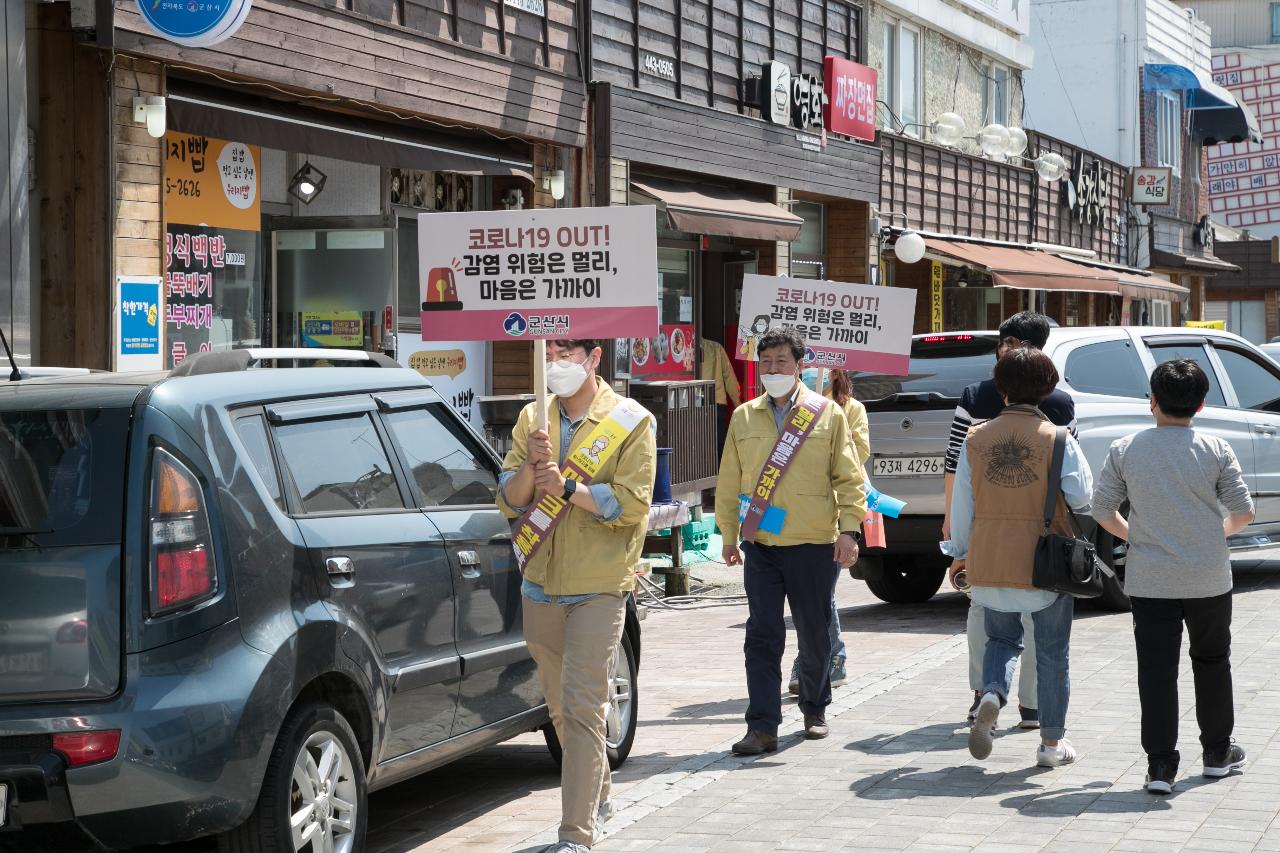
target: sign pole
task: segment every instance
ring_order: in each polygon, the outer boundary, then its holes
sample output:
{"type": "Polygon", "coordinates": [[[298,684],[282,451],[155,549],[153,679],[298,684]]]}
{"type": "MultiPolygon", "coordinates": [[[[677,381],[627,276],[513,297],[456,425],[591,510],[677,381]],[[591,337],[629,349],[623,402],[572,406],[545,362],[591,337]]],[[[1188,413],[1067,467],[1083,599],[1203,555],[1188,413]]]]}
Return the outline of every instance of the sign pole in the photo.
{"type": "Polygon", "coordinates": [[[535,389],[538,417],[537,423],[539,429],[544,431],[548,430],[547,396],[546,377],[546,339],[538,339],[534,341],[533,352],[534,363],[533,368],[533,380],[535,389]]]}

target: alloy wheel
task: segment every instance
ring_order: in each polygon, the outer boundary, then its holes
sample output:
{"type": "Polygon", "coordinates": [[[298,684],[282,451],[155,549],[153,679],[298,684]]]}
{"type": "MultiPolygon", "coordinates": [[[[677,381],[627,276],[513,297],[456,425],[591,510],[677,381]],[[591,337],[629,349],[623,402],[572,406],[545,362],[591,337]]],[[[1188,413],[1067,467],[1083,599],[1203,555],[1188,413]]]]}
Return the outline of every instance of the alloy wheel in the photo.
{"type": "Polygon", "coordinates": [[[354,833],[357,822],[356,806],[358,793],[351,760],[341,742],[331,732],[319,731],[309,737],[295,759],[291,786],[290,809],[291,834],[295,853],[351,853],[354,845],[354,833]]]}

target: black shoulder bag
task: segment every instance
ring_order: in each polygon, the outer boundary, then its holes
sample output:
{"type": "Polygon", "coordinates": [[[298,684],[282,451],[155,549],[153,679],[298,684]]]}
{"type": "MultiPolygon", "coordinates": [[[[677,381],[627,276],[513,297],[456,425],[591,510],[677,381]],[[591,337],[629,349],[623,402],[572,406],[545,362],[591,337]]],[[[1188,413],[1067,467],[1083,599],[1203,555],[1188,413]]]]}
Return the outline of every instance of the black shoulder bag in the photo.
{"type": "Polygon", "coordinates": [[[1109,568],[1098,558],[1093,543],[1084,537],[1077,518],[1068,504],[1067,510],[1075,536],[1063,536],[1050,532],[1061,487],[1061,474],[1065,451],[1067,431],[1065,427],[1058,427],[1056,432],[1044,513],[1044,529],[1035,551],[1032,583],[1036,588],[1079,598],[1097,598],[1103,594],[1104,576],[1114,576],[1109,568]]]}

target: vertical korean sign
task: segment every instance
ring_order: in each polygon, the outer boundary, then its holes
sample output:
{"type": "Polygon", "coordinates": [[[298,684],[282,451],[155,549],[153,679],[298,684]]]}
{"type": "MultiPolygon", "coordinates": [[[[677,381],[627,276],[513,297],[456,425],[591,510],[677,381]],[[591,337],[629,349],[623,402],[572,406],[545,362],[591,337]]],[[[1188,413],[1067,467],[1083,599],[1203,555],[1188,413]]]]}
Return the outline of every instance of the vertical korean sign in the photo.
{"type": "Polygon", "coordinates": [[[260,345],[262,338],[262,290],[260,186],[260,150],[254,145],[171,131],[165,137],[164,192],[165,245],[165,367],[173,368],[188,356],[199,352],[260,345]]]}
{"type": "Polygon", "coordinates": [[[943,265],[937,261],[931,261],[930,294],[930,328],[932,332],[939,332],[943,331],[944,322],[943,317],[943,265]]]}
{"type": "Polygon", "coordinates": [[[421,214],[420,219],[420,268],[422,273],[422,340],[546,340],[572,338],[652,337],[658,330],[655,210],[650,206],[421,214]]]}
{"type": "Polygon", "coordinates": [[[747,274],[744,279],[739,331],[739,350],[754,349],[752,338],[772,328],[795,328],[807,343],[806,362],[816,366],[905,376],[908,371],[916,295],[915,289],[895,288],[747,274]]]}

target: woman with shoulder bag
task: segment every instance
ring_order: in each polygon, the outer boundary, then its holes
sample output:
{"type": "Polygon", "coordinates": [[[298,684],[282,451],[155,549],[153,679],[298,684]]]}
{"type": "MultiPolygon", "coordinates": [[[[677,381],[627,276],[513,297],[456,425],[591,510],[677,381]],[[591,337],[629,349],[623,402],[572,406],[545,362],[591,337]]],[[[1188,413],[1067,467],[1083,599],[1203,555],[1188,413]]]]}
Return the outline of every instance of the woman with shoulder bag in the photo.
{"type": "Polygon", "coordinates": [[[967,437],[956,474],[951,517],[951,539],[941,544],[943,552],[954,558],[949,577],[964,569],[974,601],[984,606],[988,639],[983,666],[983,693],[969,737],[969,749],[975,758],[986,759],[992,751],[995,724],[1009,696],[1015,663],[1023,648],[1023,613],[1031,613],[1035,634],[1041,740],[1036,759],[1038,766],[1055,767],[1075,762],[1076,752],[1064,736],[1070,689],[1068,658],[1074,599],[1069,595],[1038,588],[1033,583],[1037,547],[1044,534],[1073,537],[1068,506],[1084,514],[1088,510],[1092,486],[1092,474],[1075,439],[1067,434],[1058,485],[1051,482],[1057,428],[1035,407],[1057,386],[1058,374],[1050,358],[1035,347],[1025,346],[1007,352],[995,366],[995,384],[1008,405],[998,417],[973,428],[967,437]],[[1051,526],[1046,531],[1045,512],[1051,486],[1060,489],[1051,526]]]}

